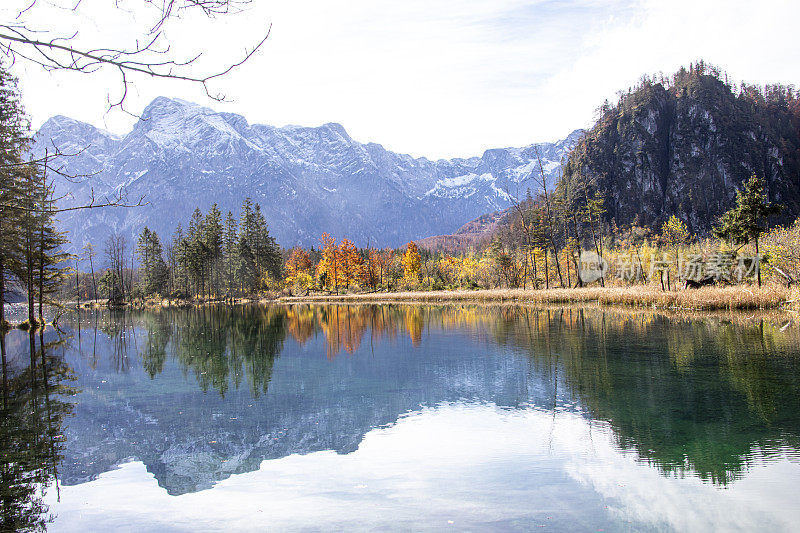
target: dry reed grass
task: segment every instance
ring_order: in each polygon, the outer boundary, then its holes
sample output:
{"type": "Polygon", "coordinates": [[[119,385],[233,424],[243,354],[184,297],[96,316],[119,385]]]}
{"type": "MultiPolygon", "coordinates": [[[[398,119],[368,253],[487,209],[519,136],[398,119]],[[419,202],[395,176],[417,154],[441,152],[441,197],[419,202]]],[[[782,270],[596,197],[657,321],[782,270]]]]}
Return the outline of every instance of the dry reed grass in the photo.
{"type": "Polygon", "coordinates": [[[567,289],[532,290],[512,289],[499,289],[468,291],[418,291],[383,293],[369,293],[338,295],[323,295],[299,297],[285,297],[278,300],[284,303],[328,302],[418,302],[422,303],[441,302],[485,302],[552,303],[564,304],[575,303],[597,303],[601,305],[615,305],[645,307],[665,309],[718,310],[798,309],[798,290],[775,286],[754,287],[746,286],[730,286],[726,287],[706,287],[694,290],[666,291],[649,287],[598,287],[567,289]]]}

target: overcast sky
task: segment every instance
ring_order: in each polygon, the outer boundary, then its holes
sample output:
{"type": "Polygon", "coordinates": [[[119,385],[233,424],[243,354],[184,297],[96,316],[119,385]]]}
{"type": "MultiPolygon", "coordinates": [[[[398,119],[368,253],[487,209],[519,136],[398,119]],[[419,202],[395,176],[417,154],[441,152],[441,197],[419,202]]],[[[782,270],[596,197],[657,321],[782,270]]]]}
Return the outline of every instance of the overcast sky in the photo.
{"type": "MultiPolygon", "coordinates": [[[[479,155],[487,148],[523,145],[562,138],[574,129],[591,125],[596,107],[647,73],[670,73],[700,57],[726,70],[735,79],[758,83],[776,82],[800,84],[800,41],[796,33],[800,4],[797,0],[577,0],[482,0],[346,0],[256,0],[248,12],[211,21],[194,18],[171,22],[166,31],[175,52],[183,57],[200,50],[205,54],[196,70],[204,72],[236,59],[272,23],[271,37],[257,56],[212,87],[233,100],[226,103],[211,102],[199,87],[186,83],[137,79],[125,105],[137,114],[157,95],[181,97],[216,109],[244,114],[251,123],[315,125],[339,121],[356,140],[378,142],[392,150],[430,158],[479,155]]],[[[36,127],[53,114],[65,115],[124,134],[137,119],[119,111],[108,112],[108,98],[118,98],[119,82],[111,71],[88,76],[71,73],[44,73],[40,68],[18,62],[13,71],[20,79],[27,110],[36,127]]],[[[110,0],[84,0],[77,15],[51,6],[76,0],[48,0],[26,14],[30,23],[68,33],[77,30],[84,43],[128,43],[152,23],[151,12],[138,8],[144,0],[121,0],[128,11],[115,10],[110,0]]],[[[3,0],[0,16],[7,20],[11,10],[31,0],[3,0]]]]}

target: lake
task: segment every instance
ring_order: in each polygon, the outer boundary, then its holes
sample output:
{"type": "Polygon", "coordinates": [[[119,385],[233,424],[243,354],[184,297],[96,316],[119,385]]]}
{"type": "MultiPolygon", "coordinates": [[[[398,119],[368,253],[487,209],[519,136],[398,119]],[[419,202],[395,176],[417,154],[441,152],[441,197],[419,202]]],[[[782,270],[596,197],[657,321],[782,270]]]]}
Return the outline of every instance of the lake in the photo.
{"type": "Polygon", "coordinates": [[[51,531],[413,530],[496,531],[792,531],[800,521],[800,332],[794,320],[743,316],[688,316],[594,308],[539,308],[510,306],[298,305],[88,312],[60,319],[60,331],[10,332],[3,341],[3,412],[0,436],[3,529],[47,529],[51,531]]]}

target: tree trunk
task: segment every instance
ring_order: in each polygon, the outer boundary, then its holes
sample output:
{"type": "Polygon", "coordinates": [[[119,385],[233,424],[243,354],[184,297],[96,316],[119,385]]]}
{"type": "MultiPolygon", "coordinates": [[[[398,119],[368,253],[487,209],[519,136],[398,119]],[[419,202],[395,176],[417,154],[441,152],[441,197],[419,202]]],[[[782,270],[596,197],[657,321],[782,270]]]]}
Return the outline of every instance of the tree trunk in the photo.
{"type": "MultiPolygon", "coordinates": [[[[4,306],[5,290],[5,281],[4,264],[2,256],[0,256],[0,329],[5,325],[5,310],[4,306]]],[[[4,336],[5,332],[0,330],[0,336],[4,336]]]]}
{"type": "Polygon", "coordinates": [[[78,260],[76,257],[76,267],[75,271],[76,275],[76,287],[77,303],[77,307],[80,308],[80,292],[79,275],[78,264],[78,260]]]}
{"type": "Polygon", "coordinates": [[[90,264],[92,280],[93,290],[93,292],[95,303],[98,298],[97,292],[97,288],[94,270],[93,267],[93,259],[91,255],[90,256],[90,264]]]}
{"type": "Polygon", "coordinates": [[[548,251],[545,247],[544,253],[544,257],[545,277],[545,281],[546,289],[549,289],[549,276],[548,255],[548,251]]]}
{"type": "Polygon", "coordinates": [[[562,271],[561,271],[559,255],[553,239],[551,237],[551,243],[553,247],[554,251],[554,257],[556,265],[557,273],[559,278],[559,282],[562,287],[564,286],[562,271]]]}
{"type": "Polygon", "coordinates": [[[759,243],[758,236],[756,236],[755,241],[756,252],[756,256],[755,260],[756,262],[755,266],[757,275],[757,282],[759,289],[761,286],[761,279],[760,264],[759,243]]]}

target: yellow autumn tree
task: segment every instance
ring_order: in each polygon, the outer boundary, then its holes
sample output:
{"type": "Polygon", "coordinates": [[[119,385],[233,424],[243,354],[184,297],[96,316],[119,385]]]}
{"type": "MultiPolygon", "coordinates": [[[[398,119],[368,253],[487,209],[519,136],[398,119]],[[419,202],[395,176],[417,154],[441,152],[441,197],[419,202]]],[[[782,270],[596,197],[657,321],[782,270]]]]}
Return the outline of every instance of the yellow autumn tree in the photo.
{"type": "Polygon", "coordinates": [[[412,241],[407,244],[407,249],[402,258],[402,263],[404,271],[404,278],[409,282],[419,282],[419,274],[421,266],[421,258],[416,244],[412,241]]]}
{"type": "Polygon", "coordinates": [[[440,271],[445,278],[448,285],[453,285],[459,282],[461,265],[461,259],[450,255],[446,255],[439,260],[438,265],[440,271]]]}
{"type": "MultiPolygon", "coordinates": [[[[680,246],[686,244],[690,238],[690,234],[685,223],[679,219],[673,214],[662,226],[661,240],[670,250],[673,255],[672,261],[677,265],[680,246]]],[[[671,290],[670,277],[670,272],[668,269],[667,274],[667,288],[671,290]]]]}
{"type": "Polygon", "coordinates": [[[341,278],[341,260],[339,248],[336,244],[335,239],[327,233],[323,233],[320,240],[322,251],[322,257],[317,266],[317,275],[322,286],[332,288],[338,293],[339,282],[341,278]]]}
{"type": "Polygon", "coordinates": [[[791,283],[800,279],[800,218],[788,227],[775,227],[762,238],[767,265],[767,271],[774,273],[780,282],[791,283]]]}

